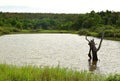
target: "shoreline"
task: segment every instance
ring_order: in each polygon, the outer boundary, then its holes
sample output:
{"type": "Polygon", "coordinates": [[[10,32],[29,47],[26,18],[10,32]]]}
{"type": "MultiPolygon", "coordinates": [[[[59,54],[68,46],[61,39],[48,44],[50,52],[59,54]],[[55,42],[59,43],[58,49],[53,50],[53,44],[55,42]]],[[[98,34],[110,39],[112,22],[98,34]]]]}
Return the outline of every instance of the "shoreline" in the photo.
{"type": "MultiPolygon", "coordinates": [[[[81,35],[78,33],[80,31],[75,31],[61,30],[43,30],[37,31],[25,30],[21,30],[23,31],[15,32],[11,32],[3,34],[0,34],[0,36],[10,34],[40,34],[45,33],[50,34],[48,33],[53,34],[58,34],[56,33],[61,34],[68,34],[66,33],[71,34],[77,34],[81,36],[83,36],[85,34],[81,35]]],[[[103,38],[107,40],[120,41],[120,38],[116,37],[105,37],[103,38]]],[[[97,38],[101,38],[100,37],[92,35],[89,35],[97,38]]]]}

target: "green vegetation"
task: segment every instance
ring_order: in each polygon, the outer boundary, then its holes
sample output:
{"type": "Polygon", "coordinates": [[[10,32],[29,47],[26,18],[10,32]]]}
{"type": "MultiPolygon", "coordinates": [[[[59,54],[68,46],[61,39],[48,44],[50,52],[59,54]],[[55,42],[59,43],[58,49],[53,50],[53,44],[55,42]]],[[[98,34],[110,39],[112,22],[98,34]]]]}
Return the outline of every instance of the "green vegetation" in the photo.
{"type": "Polygon", "coordinates": [[[39,30],[35,31],[31,30],[23,30],[19,33],[77,33],[77,31],[72,31],[68,30],[70,31],[66,30],[39,30]]]}
{"type": "Polygon", "coordinates": [[[118,40],[120,40],[120,12],[108,11],[107,9],[104,13],[104,11],[98,12],[91,11],[90,13],[82,14],[61,14],[43,13],[6,13],[0,12],[0,35],[12,33],[47,33],[77,33],[78,30],[80,35],[90,35],[94,36],[99,37],[101,36],[101,32],[105,31],[105,37],[108,38],[118,40]]]}
{"type": "Polygon", "coordinates": [[[115,27],[109,26],[111,25],[105,25],[107,26],[95,27],[94,27],[90,29],[80,29],[78,33],[80,35],[86,35],[90,36],[101,37],[103,30],[105,33],[105,34],[104,38],[112,40],[116,40],[120,41],[120,29],[117,28],[116,30],[115,27]]]}
{"type": "Polygon", "coordinates": [[[120,81],[120,75],[113,75],[105,76],[98,74],[89,73],[85,71],[77,72],[79,71],[74,71],[69,69],[56,67],[47,67],[41,68],[43,67],[23,66],[19,67],[11,65],[1,64],[0,65],[0,81],[120,81]]]}
{"type": "MultiPolygon", "coordinates": [[[[105,37],[108,39],[120,40],[120,12],[114,12],[110,11],[106,10],[108,11],[102,12],[104,11],[98,12],[91,11],[91,13],[81,14],[61,14],[41,13],[6,13],[0,12],[0,35],[18,33],[77,33],[81,35],[86,35],[100,37],[102,32],[104,31],[105,33],[105,37]]],[[[120,75],[114,74],[116,75],[111,75],[105,76],[98,74],[94,74],[87,72],[83,71],[81,72],[75,71],[68,69],[62,68],[64,69],[62,69],[58,67],[53,68],[47,67],[42,68],[42,67],[37,68],[39,67],[26,66],[20,67],[9,65],[4,64],[0,64],[0,81],[120,81],[120,75]]]]}

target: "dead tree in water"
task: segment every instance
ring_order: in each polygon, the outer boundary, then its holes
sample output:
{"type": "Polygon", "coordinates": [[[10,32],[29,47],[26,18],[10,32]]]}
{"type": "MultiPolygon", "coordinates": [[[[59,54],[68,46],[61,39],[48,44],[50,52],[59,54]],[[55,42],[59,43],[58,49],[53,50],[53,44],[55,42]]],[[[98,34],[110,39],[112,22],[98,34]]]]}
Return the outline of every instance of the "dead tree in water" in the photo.
{"type": "Polygon", "coordinates": [[[99,45],[97,49],[95,45],[97,44],[95,44],[94,39],[90,40],[87,39],[87,35],[86,38],[86,39],[88,42],[89,47],[90,47],[88,55],[91,61],[91,57],[93,60],[93,61],[97,61],[98,60],[97,53],[99,50],[101,46],[103,40],[104,34],[103,32],[99,45]],[[91,55],[91,50],[92,52],[92,57],[91,55]]]}

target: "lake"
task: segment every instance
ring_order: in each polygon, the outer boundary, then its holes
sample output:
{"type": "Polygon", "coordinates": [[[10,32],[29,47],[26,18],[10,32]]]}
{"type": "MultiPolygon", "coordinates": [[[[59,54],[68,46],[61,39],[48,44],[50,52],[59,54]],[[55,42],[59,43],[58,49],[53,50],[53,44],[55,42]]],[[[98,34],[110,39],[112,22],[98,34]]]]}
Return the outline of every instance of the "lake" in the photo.
{"type": "MultiPolygon", "coordinates": [[[[87,60],[89,59],[88,56],[89,48],[88,43],[85,39],[85,36],[80,36],[76,34],[13,34],[9,35],[5,35],[0,37],[0,63],[4,63],[9,64],[21,66],[26,65],[41,66],[47,66],[54,67],[58,66],[66,68],[70,68],[74,70],[79,70],[77,71],[86,70],[91,71],[97,73],[102,73],[106,74],[111,73],[120,73],[120,41],[103,40],[101,48],[99,52],[98,53],[98,57],[99,61],[96,63],[94,63],[87,60]]],[[[101,39],[95,38],[94,38],[96,43],[97,43],[96,47],[98,47],[100,40],[101,39]]],[[[92,39],[94,37],[88,37],[88,39],[92,39]]]]}

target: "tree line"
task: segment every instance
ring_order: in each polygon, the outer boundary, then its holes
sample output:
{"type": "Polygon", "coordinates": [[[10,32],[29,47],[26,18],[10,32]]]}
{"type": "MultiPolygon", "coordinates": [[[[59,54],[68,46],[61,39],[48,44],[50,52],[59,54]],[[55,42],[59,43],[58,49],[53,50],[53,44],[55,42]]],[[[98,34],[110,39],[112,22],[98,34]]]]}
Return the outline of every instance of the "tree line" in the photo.
{"type": "Polygon", "coordinates": [[[106,31],[108,34],[114,32],[114,33],[117,32],[119,38],[120,20],[120,12],[109,11],[107,10],[105,11],[98,12],[92,11],[90,13],[82,14],[62,14],[44,13],[18,13],[0,12],[0,31],[1,31],[6,28],[6,29],[10,29],[15,31],[28,30],[60,30],[69,30],[80,31],[80,34],[88,33],[89,35],[89,32],[99,32],[103,29],[107,29],[107,31],[106,31]]]}

